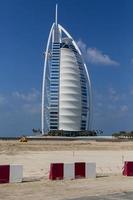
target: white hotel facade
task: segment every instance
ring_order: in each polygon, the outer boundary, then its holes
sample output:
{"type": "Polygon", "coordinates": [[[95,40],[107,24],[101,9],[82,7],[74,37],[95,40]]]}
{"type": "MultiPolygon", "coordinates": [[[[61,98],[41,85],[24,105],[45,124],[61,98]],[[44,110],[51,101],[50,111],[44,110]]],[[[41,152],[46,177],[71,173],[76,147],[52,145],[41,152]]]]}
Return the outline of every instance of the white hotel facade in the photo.
{"type": "Polygon", "coordinates": [[[42,94],[42,135],[46,134],[48,131],[53,130],[76,131],[80,131],[91,130],[92,110],[92,99],[91,84],[89,75],[88,70],[85,63],[84,63],[82,54],[76,43],[69,33],[57,22],[57,5],[56,7],[55,21],[53,24],[50,31],[49,35],[45,54],[44,71],[43,75],[42,94]]]}

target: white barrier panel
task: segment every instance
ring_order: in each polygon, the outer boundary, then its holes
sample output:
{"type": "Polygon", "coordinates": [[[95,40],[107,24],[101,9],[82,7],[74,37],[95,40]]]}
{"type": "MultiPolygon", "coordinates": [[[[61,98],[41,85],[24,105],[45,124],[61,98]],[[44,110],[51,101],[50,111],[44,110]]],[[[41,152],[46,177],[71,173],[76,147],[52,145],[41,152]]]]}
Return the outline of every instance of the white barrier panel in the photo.
{"type": "Polygon", "coordinates": [[[86,172],[86,178],[96,178],[96,163],[86,163],[86,170],[85,168],[86,172]]]}
{"type": "Polygon", "coordinates": [[[74,179],[75,177],[74,167],[74,163],[64,163],[64,179],[74,179]]]}
{"type": "Polygon", "coordinates": [[[23,166],[21,165],[10,165],[10,173],[9,182],[11,183],[15,183],[22,182],[23,172],[23,166]]]}

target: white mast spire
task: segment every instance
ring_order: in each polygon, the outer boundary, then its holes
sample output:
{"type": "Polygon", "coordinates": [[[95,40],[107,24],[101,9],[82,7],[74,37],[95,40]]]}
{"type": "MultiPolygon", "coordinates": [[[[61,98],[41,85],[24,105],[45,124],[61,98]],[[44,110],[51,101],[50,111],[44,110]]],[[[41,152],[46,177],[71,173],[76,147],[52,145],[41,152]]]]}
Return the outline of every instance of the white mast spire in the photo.
{"type": "Polygon", "coordinates": [[[55,25],[57,25],[58,21],[58,4],[56,4],[55,17],[55,25]]]}

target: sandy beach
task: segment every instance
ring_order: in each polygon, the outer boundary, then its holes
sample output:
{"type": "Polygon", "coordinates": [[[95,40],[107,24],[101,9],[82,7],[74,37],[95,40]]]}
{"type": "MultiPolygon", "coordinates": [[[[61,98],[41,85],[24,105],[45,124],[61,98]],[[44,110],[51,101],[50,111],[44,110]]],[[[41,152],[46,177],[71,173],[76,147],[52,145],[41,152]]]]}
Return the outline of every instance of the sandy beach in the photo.
{"type": "Polygon", "coordinates": [[[44,199],[48,200],[57,199],[69,199],[82,197],[87,196],[94,196],[117,193],[124,192],[128,192],[133,190],[133,177],[126,177],[122,176],[122,169],[124,160],[133,160],[133,142],[116,142],[80,141],[44,141],[29,141],[26,143],[21,143],[18,141],[0,141],[0,164],[22,164],[24,168],[24,182],[19,184],[8,184],[0,185],[0,199],[9,200],[17,200],[30,199],[34,200],[36,199],[40,200],[44,199]],[[65,162],[67,163],[76,161],[96,162],[97,168],[96,166],[97,175],[97,179],[85,179],[56,181],[52,181],[48,180],[49,166],[51,162],[65,162]]]}

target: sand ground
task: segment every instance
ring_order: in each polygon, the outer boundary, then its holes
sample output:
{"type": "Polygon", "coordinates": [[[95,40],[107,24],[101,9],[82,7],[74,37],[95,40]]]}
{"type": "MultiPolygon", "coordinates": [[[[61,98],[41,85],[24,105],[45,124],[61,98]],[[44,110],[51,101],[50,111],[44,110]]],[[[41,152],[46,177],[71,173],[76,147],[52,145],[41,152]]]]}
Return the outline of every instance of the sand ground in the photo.
{"type": "Polygon", "coordinates": [[[133,191],[133,177],[126,177],[122,176],[122,169],[124,160],[133,160],[133,142],[107,142],[85,141],[46,141],[28,141],[28,143],[21,143],[18,141],[0,141],[0,164],[22,164],[24,168],[24,182],[17,184],[8,184],[0,185],[0,200],[21,200],[25,199],[40,200],[55,200],[53,199],[59,200],[77,198],[87,196],[95,196],[116,193],[133,191]],[[74,161],[96,162],[97,178],[95,179],[68,180],[58,181],[52,181],[48,180],[49,166],[51,162],[76,162],[74,161]]]}

